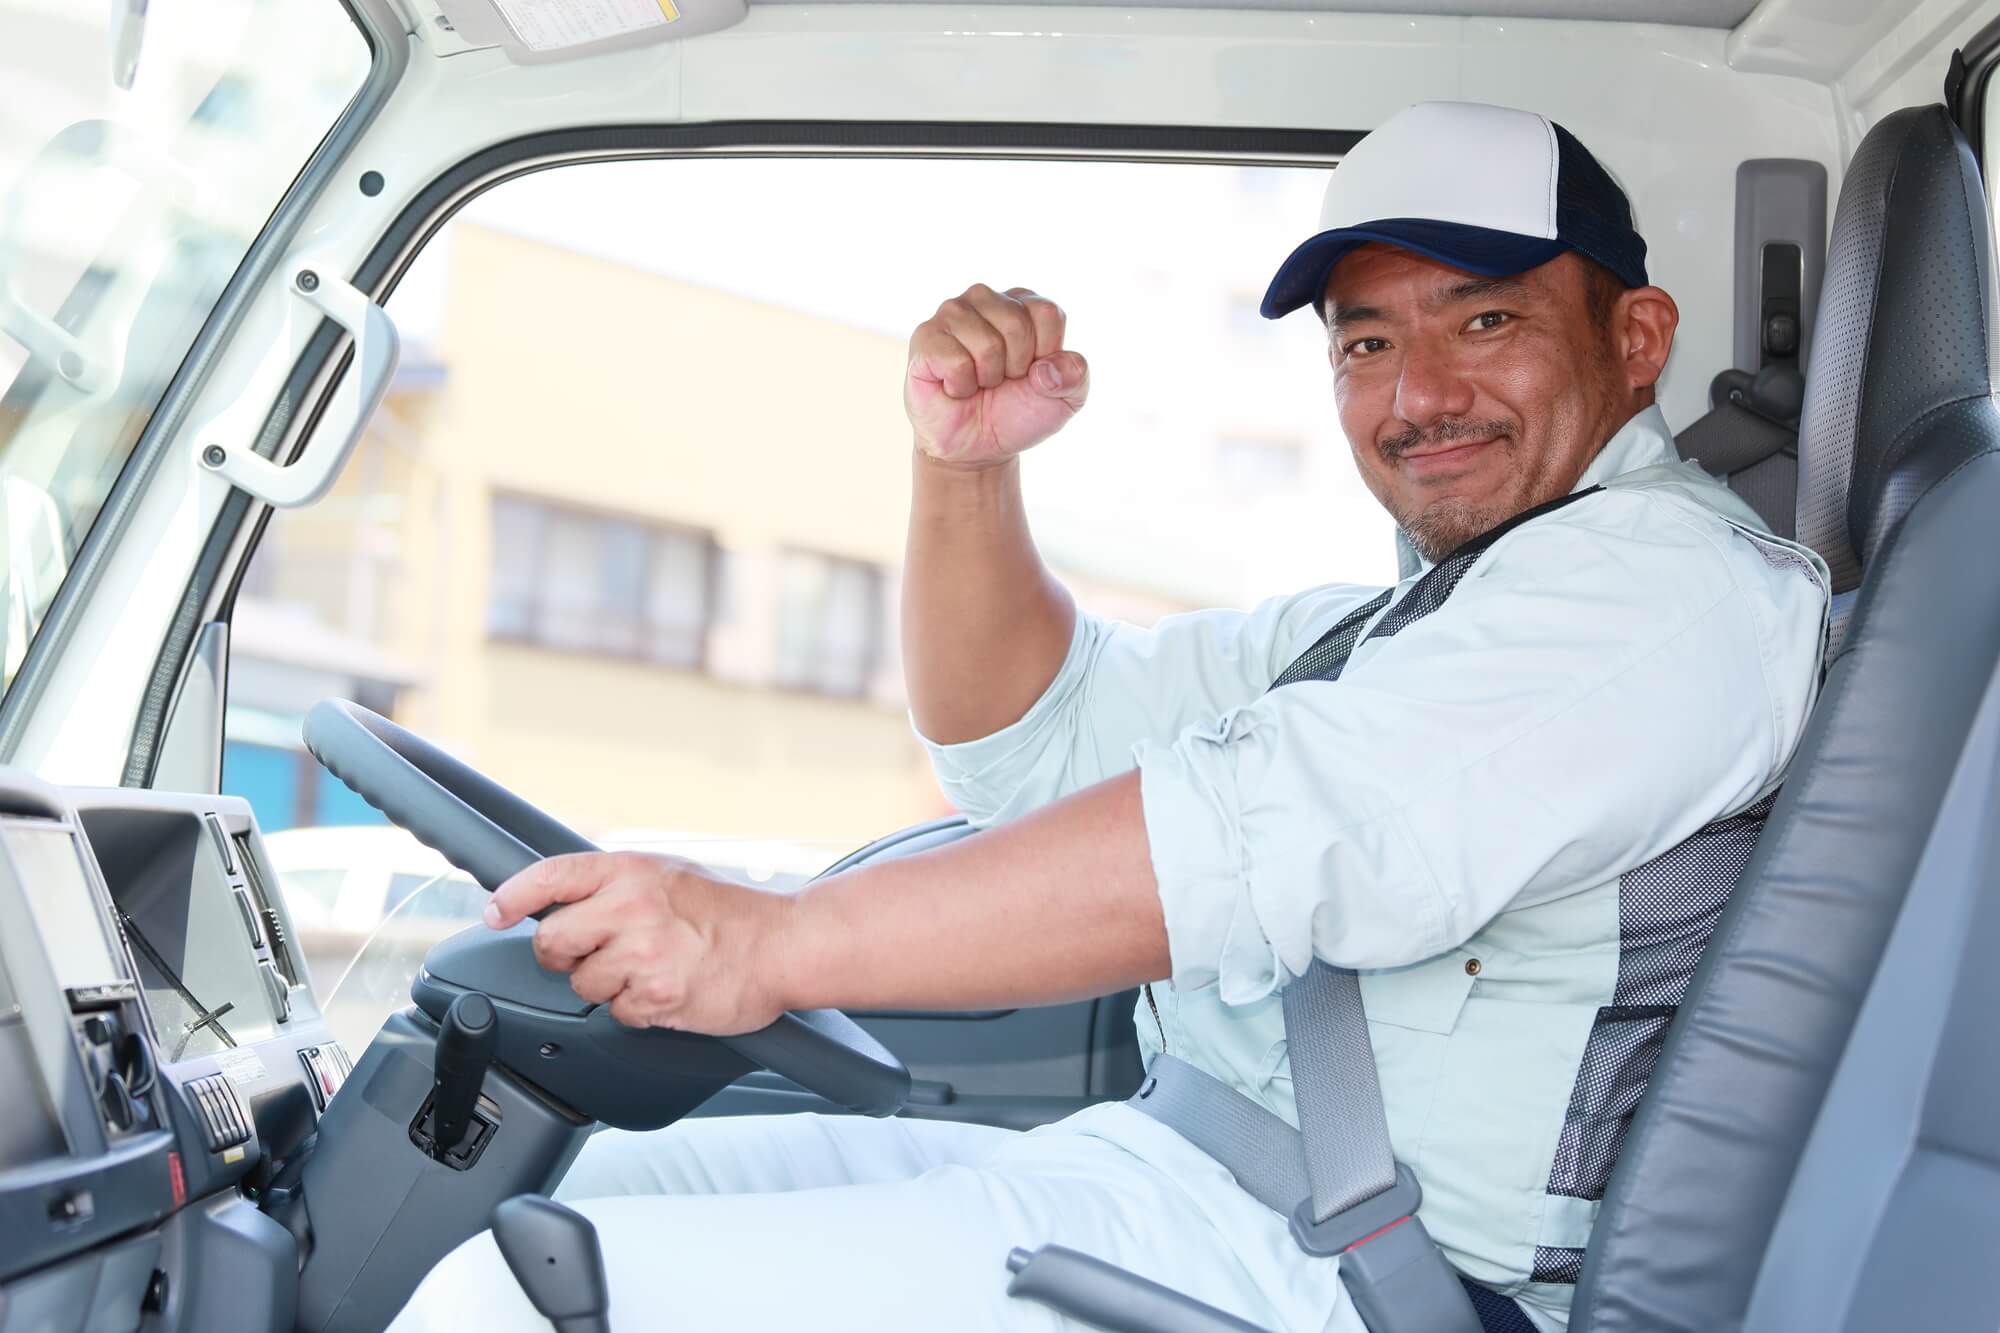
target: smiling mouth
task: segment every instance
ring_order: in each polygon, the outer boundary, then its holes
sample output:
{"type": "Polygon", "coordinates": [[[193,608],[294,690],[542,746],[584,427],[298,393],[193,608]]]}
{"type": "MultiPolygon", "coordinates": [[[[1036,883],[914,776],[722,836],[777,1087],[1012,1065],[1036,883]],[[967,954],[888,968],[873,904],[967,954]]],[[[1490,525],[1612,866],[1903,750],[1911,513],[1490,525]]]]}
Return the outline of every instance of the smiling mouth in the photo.
{"type": "Polygon", "coordinates": [[[1495,435],[1479,439],[1456,441],[1440,446],[1401,453],[1396,460],[1398,464],[1418,473],[1424,473],[1448,469],[1471,459],[1473,455],[1498,441],[1500,437],[1495,435]]]}

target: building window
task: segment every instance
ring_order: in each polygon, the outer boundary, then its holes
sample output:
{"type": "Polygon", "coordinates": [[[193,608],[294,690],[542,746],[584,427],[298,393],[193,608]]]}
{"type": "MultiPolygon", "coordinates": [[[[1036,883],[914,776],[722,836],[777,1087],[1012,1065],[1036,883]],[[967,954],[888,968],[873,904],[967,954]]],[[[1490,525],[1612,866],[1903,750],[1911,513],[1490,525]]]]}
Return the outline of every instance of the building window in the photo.
{"type": "Polygon", "coordinates": [[[777,685],[843,697],[865,697],[880,663],[885,629],[885,578],[881,568],[873,564],[802,551],[787,551],[780,556],[776,676],[777,685]]]}
{"type": "Polygon", "coordinates": [[[560,506],[518,496],[495,495],[492,513],[492,578],[488,617],[489,634],[569,651],[635,658],[676,667],[701,666],[712,609],[713,542],[708,534],[560,506]]]}
{"type": "Polygon", "coordinates": [[[1216,441],[1215,468],[1218,481],[1225,492],[1243,497],[1260,495],[1293,487],[1301,482],[1304,469],[1304,442],[1295,438],[1248,436],[1225,436],[1216,441]]]}

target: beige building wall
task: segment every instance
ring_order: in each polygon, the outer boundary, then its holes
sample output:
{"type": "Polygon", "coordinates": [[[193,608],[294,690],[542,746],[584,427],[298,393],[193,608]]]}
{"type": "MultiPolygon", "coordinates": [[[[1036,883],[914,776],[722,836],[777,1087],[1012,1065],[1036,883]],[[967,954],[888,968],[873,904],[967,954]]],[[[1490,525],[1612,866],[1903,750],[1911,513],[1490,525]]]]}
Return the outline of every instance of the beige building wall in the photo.
{"type": "MultiPolygon", "coordinates": [[[[394,681],[397,718],[588,833],[641,829],[849,844],[949,811],[907,723],[894,621],[909,491],[909,430],[901,405],[905,342],[497,231],[458,223],[450,240],[440,382],[393,393],[331,495],[314,508],[278,516],[238,614],[245,632],[261,624],[265,658],[299,661],[287,639],[301,611],[394,681]],[[493,637],[487,630],[494,569],[492,501],[496,492],[617,518],[705,530],[726,554],[727,578],[702,669],[683,669],[493,637]],[[883,653],[866,698],[835,697],[777,686],[778,560],[789,549],[864,561],[885,571],[883,653]]],[[[1061,570],[1086,606],[1145,623],[1182,605],[1061,570]]]]}
{"type": "Polygon", "coordinates": [[[411,424],[423,444],[402,539],[407,580],[389,642],[395,655],[425,664],[423,680],[398,707],[410,726],[440,737],[497,779],[590,829],[638,826],[746,836],[852,841],[945,811],[893,686],[900,671],[885,661],[875,699],[842,699],[772,688],[757,677],[770,651],[775,592],[766,576],[778,550],[791,546],[893,567],[899,562],[908,495],[906,426],[898,398],[905,353],[898,342],[505,234],[461,225],[454,236],[442,357],[450,377],[411,424]],[[732,555],[731,618],[710,639],[710,663],[737,678],[491,639],[485,631],[492,563],[491,498],[498,490],[615,514],[706,529],[732,555]]]}

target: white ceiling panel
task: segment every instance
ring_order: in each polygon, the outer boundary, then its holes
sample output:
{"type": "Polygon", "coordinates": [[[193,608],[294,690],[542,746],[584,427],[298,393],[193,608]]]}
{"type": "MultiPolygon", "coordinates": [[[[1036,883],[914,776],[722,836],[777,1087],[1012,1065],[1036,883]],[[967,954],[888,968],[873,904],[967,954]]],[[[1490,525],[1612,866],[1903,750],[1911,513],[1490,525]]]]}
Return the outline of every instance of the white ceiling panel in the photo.
{"type": "MultiPolygon", "coordinates": [[[[1489,19],[1548,19],[1641,22],[1724,29],[1732,29],[1756,7],[1756,0],[1143,0],[1137,5],[1123,7],[1226,9],[1338,13],[1398,14],[1489,19]]],[[[803,4],[879,3],[883,0],[751,0],[755,4],[803,4]]],[[[1032,4],[1047,8],[1051,0],[981,0],[981,4],[1032,4]]],[[[1102,6],[1106,0],[1052,0],[1059,5],[1083,4],[1102,6]]]]}

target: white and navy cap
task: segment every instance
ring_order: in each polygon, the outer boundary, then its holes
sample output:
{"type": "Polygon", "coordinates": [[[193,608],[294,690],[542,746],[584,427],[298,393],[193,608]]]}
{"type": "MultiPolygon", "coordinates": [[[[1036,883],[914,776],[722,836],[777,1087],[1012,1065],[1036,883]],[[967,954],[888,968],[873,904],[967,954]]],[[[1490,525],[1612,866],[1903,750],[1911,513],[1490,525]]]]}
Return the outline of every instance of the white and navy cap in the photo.
{"type": "Polygon", "coordinates": [[[1319,232],[1295,249],[1278,271],[1261,304],[1262,315],[1275,319],[1309,304],[1317,307],[1334,264],[1353,248],[1373,242],[1396,246],[1485,277],[1515,276],[1571,250],[1599,263],[1629,287],[1647,286],[1645,243],[1636,231],[1627,195],[1574,135],[1545,117],[1519,110],[1475,103],[1433,102],[1408,106],[1366,136],[1335,167],[1323,202],[1319,232]]]}

